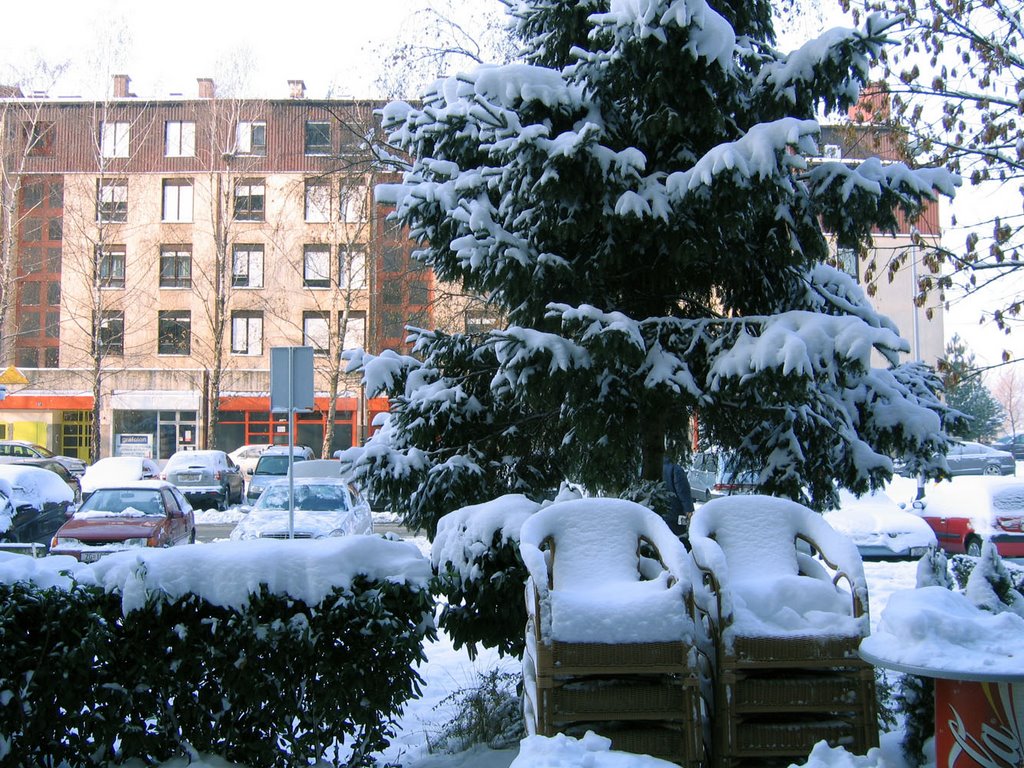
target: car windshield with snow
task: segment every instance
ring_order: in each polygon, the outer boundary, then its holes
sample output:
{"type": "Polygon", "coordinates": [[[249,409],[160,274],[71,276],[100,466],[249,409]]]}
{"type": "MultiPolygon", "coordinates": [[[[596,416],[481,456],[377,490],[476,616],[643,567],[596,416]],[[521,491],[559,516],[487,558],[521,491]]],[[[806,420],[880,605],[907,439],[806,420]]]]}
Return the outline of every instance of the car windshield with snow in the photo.
{"type": "MultiPolygon", "coordinates": [[[[306,478],[295,477],[292,481],[294,492],[294,539],[316,539],[337,536],[372,533],[372,520],[369,506],[364,497],[355,486],[341,478],[310,477],[306,478]]],[[[231,539],[247,539],[264,538],[289,539],[289,480],[276,478],[262,493],[259,499],[248,515],[240,521],[231,534],[231,539]]]]}
{"type": "MultiPolygon", "coordinates": [[[[274,446],[266,450],[260,457],[250,478],[246,494],[246,500],[250,503],[254,503],[259,499],[265,488],[275,480],[287,475],[289,462],[289,450],[287,446],[274,446]]],[[[308,448],[301,446],[296,446],[292,452],[292,464],[313,459],[312,451],[308,448]]]]}
{"type": "Polygon", "coordinates": [[[189,502],[174,485],[158,480],[121,483],[118,487],[107,487],[96,489],[68,521],[54,534],[50,554],[70,555],[83,562],[91,562],[113,552],[142,547],[166,547],[195,542],[194,514],[189,502]]]}

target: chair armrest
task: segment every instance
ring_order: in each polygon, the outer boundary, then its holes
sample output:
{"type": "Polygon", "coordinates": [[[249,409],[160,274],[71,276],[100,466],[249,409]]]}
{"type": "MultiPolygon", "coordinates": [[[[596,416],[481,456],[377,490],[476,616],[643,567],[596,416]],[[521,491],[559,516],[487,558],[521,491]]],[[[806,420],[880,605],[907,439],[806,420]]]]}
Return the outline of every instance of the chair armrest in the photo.
{"type": "Polygon", "coordinates": [[[858,579],[838,565],[838,557],[835,562],[818,544],[811,536],[801,533],[798,537],[809,544],[824,563],[836,573],[829,579],[833,585],[838,587],[839,582],[845,579],[849,587],[852,598],[852,615],[858,618],[868,613],[868,598],[866,589],[863,589],[863,577],[858,585],[858,579]]]}

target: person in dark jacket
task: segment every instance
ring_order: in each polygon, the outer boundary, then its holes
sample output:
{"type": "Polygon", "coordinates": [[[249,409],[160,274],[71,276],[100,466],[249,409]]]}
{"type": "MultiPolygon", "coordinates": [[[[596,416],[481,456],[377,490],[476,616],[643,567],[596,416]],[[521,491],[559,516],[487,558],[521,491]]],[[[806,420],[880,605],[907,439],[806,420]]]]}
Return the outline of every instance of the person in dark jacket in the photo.
{"type": "Polygon", "coordinates": [[[689,520],[694,510],[694,504],[688,479],[685,472],[681,466],[666,457],[663,466],[663,480],[669,490],[670,510],[666,521],[674,533],[685,540],[687,536],[689,520]]]}

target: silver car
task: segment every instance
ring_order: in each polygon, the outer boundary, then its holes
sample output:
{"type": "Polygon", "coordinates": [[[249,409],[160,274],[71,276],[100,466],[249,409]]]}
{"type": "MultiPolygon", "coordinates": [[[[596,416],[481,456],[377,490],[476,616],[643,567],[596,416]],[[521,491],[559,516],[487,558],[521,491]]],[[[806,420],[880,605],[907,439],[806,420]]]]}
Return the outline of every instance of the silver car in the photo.
{"type": "MultiPolygon", "coordinates": [[[[337,536],[372,533],[372,519],[369,505],[359,490],[348,481],[339,477],[293,477],[294,509],[293,531],[295,539],[319,539],[337,536]]],[[[264,489],[256,504],[245,518],[236,525],[231,534],[233,540],[264,538],[289,539],[289,483],[287,479],[276,479],[264,489]]]]}
{"type": "Polygon", "coordinates": [[[686,474],[694,501],[705,501],[722,496],[757,492],[757,474],[750,472],[734,472],[734,455],[724,451],[709,451],[694,453],[686,474]]]}
{"type": "Polygon", "coordinates": [[[1016,463],[1012,453],[994,448],[975,442],[965,442],[952,445],[947,455],[947,461],[952,476],[969,475],[1015,475],[1016,463]]]}
{"type": "Polygon", "coordinates": [[[194,506],[213,506],[222,510],[233,504],[242,503],[244,491],[244,478],[239,468],[223,450],[190,450],[176,452],[168,460],[161,474],[161,478],[175,485],[194,506]]]}

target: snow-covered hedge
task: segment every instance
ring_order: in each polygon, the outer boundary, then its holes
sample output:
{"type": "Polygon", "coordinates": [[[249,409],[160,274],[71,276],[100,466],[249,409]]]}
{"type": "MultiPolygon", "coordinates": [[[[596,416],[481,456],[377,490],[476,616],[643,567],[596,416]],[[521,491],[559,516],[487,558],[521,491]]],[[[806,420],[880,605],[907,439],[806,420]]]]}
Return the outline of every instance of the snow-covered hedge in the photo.
{"type": "Polygon", "coordinates": [[[369,754],[387,746],[391,724],[405,701],[417,695],[420,680],[413,666],[424,659],[423,641],[434,636],[429,564],[412,545],[370,537],[352,537],[325,542],[246,542],[116,554],[88,567],[58,556],[39,561],[12,555],[0,556],[0,759],[4,765],[102,765],[135,757],[150,762],[201,752],[217,754],[242,765],[305,766],[324,758],[336,764],[352,757],[351,765],[370,764],[369,754]]]}

